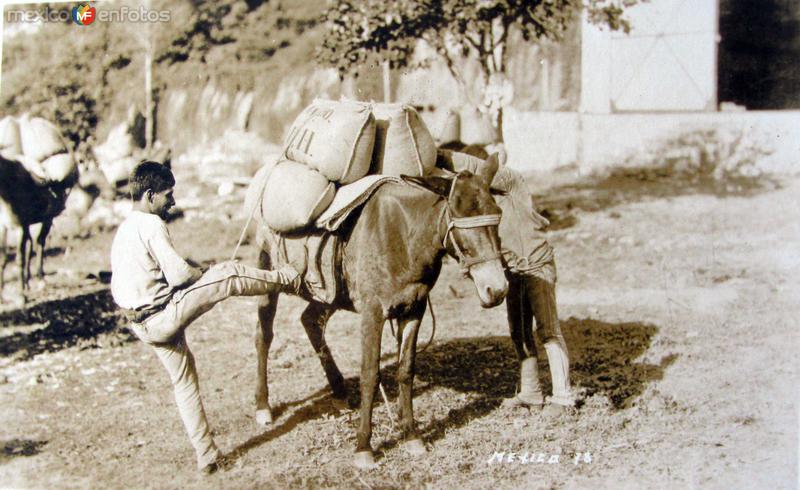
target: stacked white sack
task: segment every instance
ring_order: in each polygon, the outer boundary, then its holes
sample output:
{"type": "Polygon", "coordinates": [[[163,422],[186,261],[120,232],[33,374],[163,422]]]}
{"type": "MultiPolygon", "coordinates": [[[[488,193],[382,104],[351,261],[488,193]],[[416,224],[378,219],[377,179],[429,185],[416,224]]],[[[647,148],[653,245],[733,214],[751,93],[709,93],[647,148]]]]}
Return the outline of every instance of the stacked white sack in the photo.
{"type": "Polygon", "coordinates": [[[330,204],[335,194],[335,186],[320,173],[303,164],[286,159],[277,163],[271,170],[262,194],[262,213],[265,223],[272,229],[279,232],[288,232],[302,228],[313,222],[330,204]]]}
{"type": "Polygon", "coordinates": [[[25,166],[27,170],[40,179],[53,182],[62,182],[77,173],[77,165],[63,138],[55,125],[42,118],[36,117],[31,118],[24,116],[16,120],[10,116],[5,118],[0,123],[0,150],[5,157],[18,160],[25,166]]]}
{"type": "Polygon", "coordinates": [[[421,176],[426,174],[435,167],[437,150],[435,142],[427,127],[413,107],[400,104],[386,104],[378,103],[372,105],[376,120],[376,131],[373,173],[396,176],[403,175],[421,176]]]}

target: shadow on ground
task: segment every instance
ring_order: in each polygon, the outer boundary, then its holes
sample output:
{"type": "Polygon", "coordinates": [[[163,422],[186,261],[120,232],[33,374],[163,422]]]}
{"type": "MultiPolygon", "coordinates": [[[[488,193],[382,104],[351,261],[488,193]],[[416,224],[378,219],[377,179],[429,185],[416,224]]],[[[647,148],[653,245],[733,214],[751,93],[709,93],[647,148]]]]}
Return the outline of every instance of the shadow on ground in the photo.
{"type": "Polygon", "coordinates": [[[124,324],[114,303],[109,288],[104,288],[96,291],[76,296],[44,301],[28,307],[0,313],[0,329],[17,329],[21,330],[0,338],[0,357],[15,357],[19,360],[25,360],[43,352],[52,352],[94,339],[100,334],[118,330],[111,344],[124,342],[133,338],[126,329],[121,328],[124,324]]]}
{"type": "MultiPolygon", "coordinates": [[[[450,410],[445,418],[432,421],[424,427],[419,427],[419,432],[428,443],[443,438],[448,430],[464,426],[498,409],[506,398],[514,396],[516,390],[518,363],[510,338],[502,336],[457,339],[431,345],[428,350],[418,355],[414,395],[439,387],[443,387],[472,395],[468,404],[450,410]]],[[[581,389],[585,396],[599,395],[607,397],[613,409],[621,409],[635,400],[650,382],[661,379],[665,368],[674,361],[674,356],[663,359],[658,365],[637,361],[649,348],[658,328],[652,325],[637,323],[608,323],[595,320],[569,318],[562,323],[572,362],[571,377],[576,388],[581,389]]],[[[285,419],[277,419],[275,424],[265,432],[248,440],[230,454],[235,459],[252,449],[279,437],[307,420],[337,414],[338,410],[333,406],[330,391],[326,388],[315,392],[304,399],[275,407],[274,415],[288,414],[285,419]]],[[[396,362],[382,368],[381,378],[389,399],[397,400],[396,362]]],[[[348,378],[346,382],[349,395],[349,406],[355,409],[358,405],[358,378],[348,378]]],[[[545,354],[540,351],[539,362],[545,391],[550,392],[549,370],[545,354]]],[[[380,450],[387,450],[397,445],[400,440],[388,440],[381,445],[380,450]]],[[[378,395],[375,404],[381,403],[378,395]]]]}
{"type": "Polygon", "coordinates": [[[47,444],[48,441],[38,441],[23,439],[13,439],[11,440],[2,442],[2,453],[0,453],[0,464],[4,464],[17,457],[26,456],[32,456],[38,454],[43,446],[47,444]]]}
{"type": "Polygon", "coordinates": [[[668,167],[617,168],[603,176],[589,176],[575,182],[558,185],[533,195],[533,200],[538,211],[550,221],[550,225],[547,229],[552,231],[571,227],[578,223],[575,211],[594,212],[601,211],[621,204],[689,195],[712,195],[720,197],[753,195],[778,188],[778,181],[765,177],[760,178],[732,177],[718,179],[709,174],[697,173],[680,173],[668,167]]]}

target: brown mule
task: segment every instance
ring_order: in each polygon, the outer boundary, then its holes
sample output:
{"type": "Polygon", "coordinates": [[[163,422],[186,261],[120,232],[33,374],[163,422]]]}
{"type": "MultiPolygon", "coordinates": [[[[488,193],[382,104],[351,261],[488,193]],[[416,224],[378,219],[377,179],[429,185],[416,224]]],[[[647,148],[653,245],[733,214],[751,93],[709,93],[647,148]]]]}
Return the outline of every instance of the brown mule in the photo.
{"type": "MultiPolygon", "coordinates": [[[[337,231],[343,244],[341,269],[342,287],[331,305],[311,300],[309,295],[302,293],[309,303],[301,317],[301,321],[322,365],[336,400],[346,399],[344,379],[324,339],[324,328],[331,315],[341,309],[360,313],[362,357],[360,381],[361,403],[355,462],[358,467],[370,467],[376,465],[370,444],[372,428],[372,407],[379,380],[381,337],[384,323],[388,318],[397,320],[400,358],[397,376],[399,395],[401,427],[407,448],[412,454],[425,451],[414,424],[412,394],[417,335],[428,295],[437,280],[445,253],[457,259],[464,272],[475,284],[482,306],[493,307],[502,302],[507,292],[508,285],[499,253],[500,245],[497,230],[500,210],[489,191],[489,185],[498,166],[497,155],[491,155],[478,176],[466,171],[451,176],[403,177],[413,185],[389,183],[382,186],[360,211],[337,231]]],[[[269,349],[273,336],[273,323],[278,297],[277,293],[262,298],[259,307],[259,326],[256,336],[258,363],[256,401],[258,422],[264,424],[273,421],[268,400],[267,363],[269,349]]],[[[268,249],[272,240],[261,240],[260,267],[267,268],[281,262],[280,251],[268,249]]],[[[286,247],[302,246],[302,240],[286,239],[286,247]]]]}

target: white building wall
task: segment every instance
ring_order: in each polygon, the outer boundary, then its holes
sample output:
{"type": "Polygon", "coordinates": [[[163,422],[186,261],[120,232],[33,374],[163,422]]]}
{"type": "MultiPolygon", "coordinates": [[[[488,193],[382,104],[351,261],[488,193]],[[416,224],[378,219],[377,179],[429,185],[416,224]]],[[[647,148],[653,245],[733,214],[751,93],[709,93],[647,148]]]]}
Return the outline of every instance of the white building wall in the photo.
{"type": "Polygon", "coordinates": [[[589,23],[585,18],[582,27],[582,75],[580,111],[587,113],[661,111],[693,111],[716,110],[718,0],[655,0],[630,7],[625,14],[632,26],[630,33],[612,32],[589,23]]]}
{"type": "Polygon", "coordinates": [[[800,172],[800,111],[704,112],[680,112],[653,114],[637,113],[611,114],[551,113],[521,112],[510,110],[506,112],[504,136],[509,157],[508,163],[511,167],[524,172],[540,172],[568,166],[580,174],[637,161],[637,156],[647,155],[668,141],[702,131],[718,131],[734,137],[742,137],[747,144],[754,144],[764,151],[756,165],[761,171],[794,174],[800,172]]]}

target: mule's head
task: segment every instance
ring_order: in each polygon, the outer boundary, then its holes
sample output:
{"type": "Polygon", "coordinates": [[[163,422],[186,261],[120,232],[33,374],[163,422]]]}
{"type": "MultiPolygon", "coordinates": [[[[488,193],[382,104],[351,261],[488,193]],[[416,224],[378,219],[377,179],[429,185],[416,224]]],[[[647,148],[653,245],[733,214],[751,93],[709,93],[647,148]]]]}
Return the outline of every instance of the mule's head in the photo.
{"type": "Polygon", "coordinates": [[[498,168],[498,155],[494,154],[474,174],[468,171],[460,172],[454,175],[440,176],[412,177],[404,176],[404,179],[426,188],[446,198],[446,205],[443,211],[442,228],[440,235],[443,245],[449,254],[458,260],[463,272],[471,278],[476,287],[482,306],[487,308],[495,306],[502,302],[509,290],[500,254],[500,240],[498,234],[498,227],[501,211],[490,192],[489,186],[498,168]]]}

